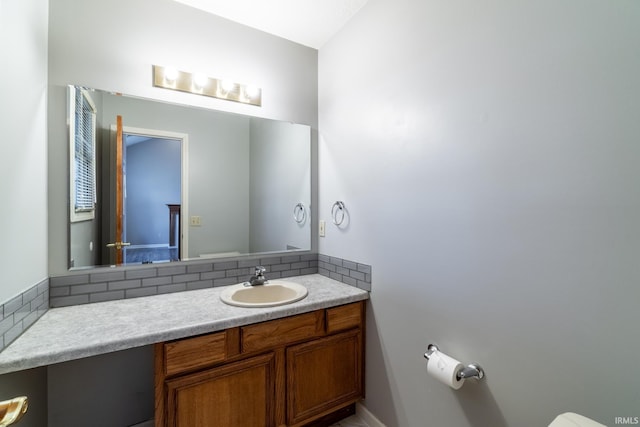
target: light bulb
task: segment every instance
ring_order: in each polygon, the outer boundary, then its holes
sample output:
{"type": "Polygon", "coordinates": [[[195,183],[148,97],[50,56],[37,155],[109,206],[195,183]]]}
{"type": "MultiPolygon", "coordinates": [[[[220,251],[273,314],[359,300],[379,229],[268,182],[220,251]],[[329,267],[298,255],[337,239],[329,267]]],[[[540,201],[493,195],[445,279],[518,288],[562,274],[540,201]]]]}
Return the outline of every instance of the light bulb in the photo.
{"type": "Polygon", "coordinates": [[[208,81],[209,80],[207,76],[201,73],[197,73],[193,75],[192,79],[193,83],[196,88],[203,88],[207,85],[208,81]]]}
{"type": "Polygon", "coordinates": [[[252,99],[256,98],[260,93],[260,88],[259,88],[255,86],[248,86],[245,88],[245,92],[246,96],[252,99]]]}
{"type": "Polygon", "coordinates": [[[235,87],[236,86],[235,83],[229,80],[224,80],[221,82],[221,86],[224,91],[228,92],[232,91],[235,87]]]}
{"type": "Polygon", "coordinates": [[[170,67],[166,67],[164,70],[164,77],[167,82],[173,82],[177,79],[178,75],[178,73],[177,69],[170,67]]]}

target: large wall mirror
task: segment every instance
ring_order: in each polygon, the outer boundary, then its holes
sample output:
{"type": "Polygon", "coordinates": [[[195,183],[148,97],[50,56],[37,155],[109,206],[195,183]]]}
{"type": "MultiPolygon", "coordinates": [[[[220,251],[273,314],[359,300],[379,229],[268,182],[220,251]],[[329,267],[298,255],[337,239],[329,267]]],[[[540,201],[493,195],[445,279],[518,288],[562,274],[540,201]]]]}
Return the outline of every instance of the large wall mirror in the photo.
{"type": "Polygon", "coordinates": [[[271,120],[120,95],[93,89],[70,86],[68,92],[69,155],[69,268],[110,265],[158,263],[179,260],[213,258],[248,254],[305,250],[311,250],[310,204],[311,198],[311,131],[309,126],[271,120]]]}

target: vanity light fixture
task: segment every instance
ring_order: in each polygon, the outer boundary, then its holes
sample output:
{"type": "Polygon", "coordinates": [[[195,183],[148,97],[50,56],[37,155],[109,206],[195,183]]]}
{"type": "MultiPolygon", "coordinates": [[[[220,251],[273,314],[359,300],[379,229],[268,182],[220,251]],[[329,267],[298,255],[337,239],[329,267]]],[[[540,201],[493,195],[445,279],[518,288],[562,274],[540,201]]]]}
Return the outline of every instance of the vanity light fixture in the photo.
{"type": "Polygon", "coordinates": [[[243,103],[257,106],[261,106],[261,89],[257,87],[209,77],[203,74],[180,71],[174,68],[155,65],[153,67],[153,86],[190,93],[243,103]]]}

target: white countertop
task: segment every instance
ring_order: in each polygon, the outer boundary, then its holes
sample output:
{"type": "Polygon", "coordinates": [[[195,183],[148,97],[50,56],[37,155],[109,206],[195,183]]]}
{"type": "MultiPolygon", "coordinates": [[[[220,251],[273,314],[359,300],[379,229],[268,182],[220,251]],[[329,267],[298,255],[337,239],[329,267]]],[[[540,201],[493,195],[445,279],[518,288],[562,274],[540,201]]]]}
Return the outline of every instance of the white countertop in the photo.
{"type": "Polygon", "coordinates": [[[308,296],[302,300],[288,305],[264,308],[243,308],[226,305],[220,301],[219,295],[227,287],[219,287],[154,296],[50,309],[17,339],[0,353],[0,374],[42,366],[211,332],[367,299],[370,295],[366,291],[341,283],[318,274],[281,279],[300,283],[308,289],[308,296]]]}

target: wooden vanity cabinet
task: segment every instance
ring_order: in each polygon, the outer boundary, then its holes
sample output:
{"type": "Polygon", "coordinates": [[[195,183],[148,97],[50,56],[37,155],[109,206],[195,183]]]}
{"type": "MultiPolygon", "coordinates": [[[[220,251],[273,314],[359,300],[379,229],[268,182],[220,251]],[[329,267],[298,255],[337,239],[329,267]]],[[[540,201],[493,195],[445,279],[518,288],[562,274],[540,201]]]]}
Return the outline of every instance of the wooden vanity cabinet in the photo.
{"type": "Polygon", "coordinates": [[[345,305],[235,328],[206,335],[157,344],[155,348],[156,414],[155,427],[226,427],[232,427],[329,425],[344,414],[344,410],[364,396],[363,374],[364,364],[363,346],[365,305],[363,301],[345,305]]]}

